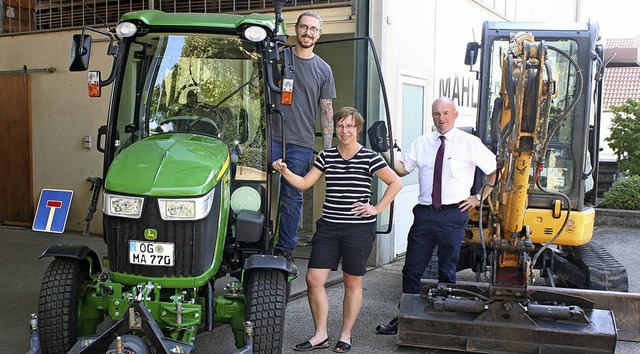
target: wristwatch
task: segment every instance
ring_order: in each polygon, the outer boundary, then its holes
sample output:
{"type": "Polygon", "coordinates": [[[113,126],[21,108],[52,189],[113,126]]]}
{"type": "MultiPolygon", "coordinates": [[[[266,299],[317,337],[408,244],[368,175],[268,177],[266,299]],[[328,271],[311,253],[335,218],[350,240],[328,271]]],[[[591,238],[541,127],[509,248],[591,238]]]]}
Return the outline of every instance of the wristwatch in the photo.
{"type": "Polygon", "coordinates": [[[477,195],[475,196],[478,201],[482,201],[482,195],[478,193],[479,194],[475,194],[477,195]]]}

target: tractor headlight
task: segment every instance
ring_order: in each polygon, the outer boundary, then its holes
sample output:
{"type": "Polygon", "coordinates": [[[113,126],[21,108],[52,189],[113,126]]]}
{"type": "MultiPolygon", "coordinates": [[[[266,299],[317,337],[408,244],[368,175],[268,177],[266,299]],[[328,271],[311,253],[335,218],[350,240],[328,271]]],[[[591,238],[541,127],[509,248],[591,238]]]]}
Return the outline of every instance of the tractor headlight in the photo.
{"type": "Polygon", "coordinates": [[[134,36],[138,31],[137,27],[134,23],[130,22],[122,22],[116,25],[116,32],[120,38],[126,38],[134,36]]]}
{"type": "Polygon", "coordinates": [[[251,27],[247,27],[244,31],[244,37],[248,40],[254,42],[260,42],[266,38],[267,36],[266,30],[264,28],[257,26],[249,26],[251,27]]]}
{"type": "Polygon", "coordinates": [[[195,201],[173,201],[169,200],[171,201],[166,201],[165,212],[167,217],[174,218],[195,218],[195,201]]]}
{"type": "Polygon", "coordinates": [[[198,220],[202,219],[208,215],[211,209],[213,202],[215,189],[203,196],[198,198],[180,199],[158,199],[159,210],[162,220],[198,220]]]}
{"type": "Polygon", "coordinates": [[[106,215],[130,218],[140,218],[144,201],[144,199],[140,197],[136,197],[116,195],[104,192],[103,197],[103,211],[106,215]]]}

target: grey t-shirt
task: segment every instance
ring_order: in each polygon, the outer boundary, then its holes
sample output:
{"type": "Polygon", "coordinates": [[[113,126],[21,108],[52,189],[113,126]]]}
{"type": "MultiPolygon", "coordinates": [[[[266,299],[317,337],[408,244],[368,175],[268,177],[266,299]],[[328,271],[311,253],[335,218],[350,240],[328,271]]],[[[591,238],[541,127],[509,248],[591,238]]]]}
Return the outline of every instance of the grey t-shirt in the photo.
{"type": "MultiPolygon", "coordinates": [[[[318,55],[314,55],[311,59],[306,59],[295,57],[294,62],[295,72],[293,76],[293,105],[280,105],[280,94],[274,94],[274,99],[276,106],[283,114],[285,118],[285,137],[286,143],[290,143],[311,148],[315,146],[314,142],[315,124],[318,114],[320,99],[332,99],[336,97],[334,78],[330,66],[322,59],[318,55]]],[[[272,136],[275,140],[282,141],[280,118],[276,115],[272,122],[272,136]]]]}

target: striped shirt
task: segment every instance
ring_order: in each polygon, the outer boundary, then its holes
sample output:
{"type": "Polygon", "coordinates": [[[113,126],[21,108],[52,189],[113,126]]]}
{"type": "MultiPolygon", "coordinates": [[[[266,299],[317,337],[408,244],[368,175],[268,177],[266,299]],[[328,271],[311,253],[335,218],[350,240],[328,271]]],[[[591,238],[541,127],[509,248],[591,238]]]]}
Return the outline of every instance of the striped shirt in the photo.
{"type": "Polygon", "coordinates": [[[319,153],[313,165],[324,173],[326,182],[326,194],[323,206],[323,219],[330,222],[341,223],[366,223],[375,222],[376,216],[360,217],[354,216],[353,204],[357,202],[369,202],[372,195],[371,184],[374,173],[387,166],[381,156],[363,146],[350,160],[343,159],[336,146],[334,146],[319,153]]]}

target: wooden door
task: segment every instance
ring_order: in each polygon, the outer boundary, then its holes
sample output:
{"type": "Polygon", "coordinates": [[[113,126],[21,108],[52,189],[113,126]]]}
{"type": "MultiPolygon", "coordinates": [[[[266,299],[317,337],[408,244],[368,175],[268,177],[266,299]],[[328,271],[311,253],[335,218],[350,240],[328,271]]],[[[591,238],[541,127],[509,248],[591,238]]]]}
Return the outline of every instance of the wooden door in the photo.
{"type": "Polygon", "coordinates": [[[27,226],[31,225],[34,215],[32,160],[31,125],[30,82],[30,74],[22,75],[0,75],[0,221],[4,224],[27,226]]]}

